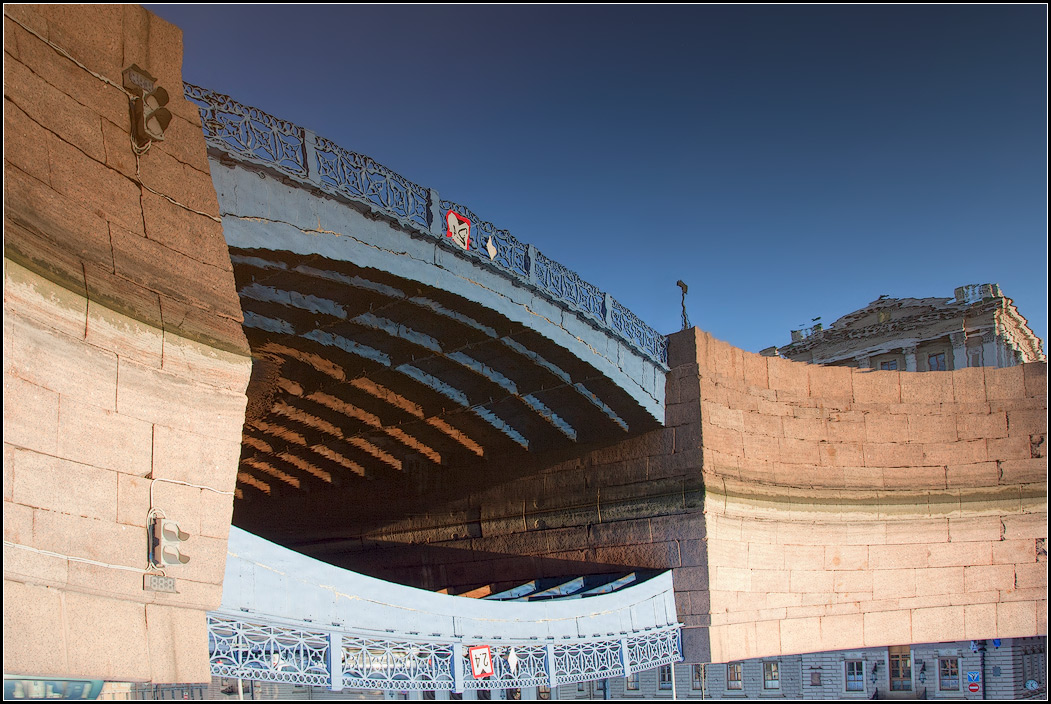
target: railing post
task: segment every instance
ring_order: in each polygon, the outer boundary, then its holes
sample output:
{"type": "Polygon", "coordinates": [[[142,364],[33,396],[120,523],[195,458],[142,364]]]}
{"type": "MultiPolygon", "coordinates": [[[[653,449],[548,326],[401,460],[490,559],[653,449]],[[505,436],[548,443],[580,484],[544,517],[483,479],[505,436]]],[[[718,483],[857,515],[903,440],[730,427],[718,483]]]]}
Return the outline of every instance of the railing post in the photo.
{"type": "Polygon", "coordinates": [[[446,224],[444,219],[444,215],[441,211],[441,204],[439,194],[435,189],[429,187],[428,191],[430,226],[430,231],[432,235],[439,238],[444,236],[446,224]]]}
{"type": "Polygon", "coordinates": [[[629,671],[630,655],[627,637],[621,639],[620,644],[620,658],[624,677],[628,677],[629,671]]]}
{"type": "Polygon", "coordinates": [[[613,324],[612,321],[613,299],[609,293],[604,293],[604,317],[607,328],[612,329],[613,324]]]}
{"type": "Polygon", "coordinates": [[[452,645],[452,671],[454,692],[460,693],[464,692],[463,644],[455,641],[452,645]]]}
{"type": "Polygon", "coordinates": [[[336,631],[329,634],[328,663],[327,663],[330,676],[330,690],[336,692],[343,691],[342,646],[342,635],[336,631]]]}
{"type": "Polygon", "coordinates": [[[315,133],[304,128],[303,130],[304,162],[307,180],[316,186],[320,187],[322,183],[317,167],[319,162],[316,151],[317,138],[315,133]]]}
{"type": "Polygon", "coordinates": [[[554,643],[547,643],[545,647],[545,667],[547,671],[548,679],[548,687],[553,693],[557,687],[556,678],[556,667],[554,643]]]}
{"type": "Polygon", "coordinates": [[[527,249],[528,255],[528,268],[529,282],[534,285],[537,285],[536,263],[538,256],[538,251],[534,245],[529,244],[527,249]]]}

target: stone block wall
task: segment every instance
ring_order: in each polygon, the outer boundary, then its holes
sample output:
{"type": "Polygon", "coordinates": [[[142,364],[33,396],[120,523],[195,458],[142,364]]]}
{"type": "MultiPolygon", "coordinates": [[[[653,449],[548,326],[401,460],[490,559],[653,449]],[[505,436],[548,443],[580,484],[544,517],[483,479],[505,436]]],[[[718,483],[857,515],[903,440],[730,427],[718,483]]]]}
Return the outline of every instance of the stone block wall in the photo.
{"type": "Polygon", "coordinates": [[[181,97],[181,31],[137,6],[77,6],[4,6],[5,89],[4,212],[4,673],[168,682],[209,680],[204,611],[219,606],[250,363],[197,110],[181,97]],[[163,140],[139,155],[131,146],[129,96],[122,90],[122,70],[134,63],[153,74],[170,95],[171,122],[163,140]],[[176,595],[143,590],[147,553],[146,519],[152,503],[192,536],[185,546],[191,562],[167,571],[178,583],[176,595]]]}
{"type": "Polygon", "coordinates": [[[712,651],[713,662],[822,650],[981,638],[1028,636],[1046,633],[1046,365],[1040,362],[1006,369],[972,368],[951,372],[903,373],[816,366],[750,354],[695,330],[699,374],[712,651]]]}
{"type": "Polygon", "coordinates": [[[718,662],[816,651],[967,639],[1034,635],[1046,632],[1046,401],[1044,364],[928,373],[865,372],[804,364],[747,353],[696,329],[670,337],[666,428],[554,461],[536,456],[534,467],[510,467],[501,475],[453,472],[412,517],[392,520],[364,534],[333,542],[323,558],[384,578],[455,593],[489,582],[523,582],[539,577],[622,571],[634,568],[673,569],[687,662],[718,662]]]}

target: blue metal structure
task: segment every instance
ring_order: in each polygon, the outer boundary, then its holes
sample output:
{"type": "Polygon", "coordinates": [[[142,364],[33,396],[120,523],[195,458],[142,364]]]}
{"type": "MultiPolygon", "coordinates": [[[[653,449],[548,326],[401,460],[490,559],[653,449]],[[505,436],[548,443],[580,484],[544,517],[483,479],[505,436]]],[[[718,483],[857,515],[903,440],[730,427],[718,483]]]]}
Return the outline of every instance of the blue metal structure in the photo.
{"type": "Polygon", "coordinates": [[[208,616],[212,673],[218,676],[327,687],[337,691],[344,688],[458,691],[556,685],[621,676],[681,660],[680,625],[676,618],[671,572],[667,572],[630,587],[586,598],[506,602],[450,596],[393,584],[328,565],[269,542],[237,528],[231,528],[222,607],[208,616]],[[491,677],[473,678],[467,650],[474,645],[490,645],[495,671],[491,677]]]}
{"type": "Polygon", "coordinates": [[[451,210],[471,220],[474,230],[467,253],[477,261],[501,271],[517,283],[527,285],[587,318],[591,323],[621,338],[645,357],[667,367],[667,339],[610,296],[585,281],[574,272],[488,222],[482,221],[466,206],[440,198],[437,192],[409,181],[366,156],[345,149],[301,127],[207,89],[185,83],[185,96],[199,107],[207,143],[244,161],[267,166],[304,184],[365,205],[393,219],[406,229],[441,239],[446,235],[443,214],[451,210]]]}

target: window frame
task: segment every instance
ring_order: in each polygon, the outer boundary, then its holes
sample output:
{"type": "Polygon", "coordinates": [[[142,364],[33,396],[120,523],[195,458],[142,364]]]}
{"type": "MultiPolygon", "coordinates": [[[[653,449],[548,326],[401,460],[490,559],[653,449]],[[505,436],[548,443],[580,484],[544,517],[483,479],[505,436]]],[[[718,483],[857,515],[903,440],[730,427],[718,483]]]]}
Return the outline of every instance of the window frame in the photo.
{"type": "Polygon", "coordinates": [[[848,659],[844,661],[844,692],[865,692],[865,672],[864,661],[860,659],[848,659]],[[856,665],[857,672],[852,676],[850,671],[851,667],[856,665]],[[860,685],[852,688],[852,683],[860,685]]]}
{"type": "Polygon", "coordinates": [[[938,662],[938,677],[939,691],[946,691],[957,692],[961,691],[959,657],[939,657],[938,662]],[[955,674],[946,675],[944,666],[950,663],[955,670],[955,674]],[[946,680],[954,677],[956,683],[955,687],[945,686],[946,680]]]}
{"type": "Polygon", "coordinates": [[[702,691],[704,684],[704,664],[693,664],[691,672],[691,691],[702,691]]]}
{"type": "Polygon", "coordinates": [[[726,666],[726,690],[743,691],[743,663],[738,662],[736,663],[728,663],[726,666]],[[736,678],[731,676],[733,672],[736,674],[736,678]]]}
{"type": "Polygon", "coordinates": [[[669,665],[663,665],[658,668],[658,690],[664,691],[673,689],[672,683],[672,679],[674,676],[672,669],[672,665],[668,664],[669,665]]]}
{"type": "Polygon", "coordinates": [[[625,677],[625,691],[640,691],[639,680],[638,672],[629,672],[625,677]]]}
{"type": "Polygon", "coordinates": [[[780,690],[779,661],[763,661],[763,690],[780,690]]]}

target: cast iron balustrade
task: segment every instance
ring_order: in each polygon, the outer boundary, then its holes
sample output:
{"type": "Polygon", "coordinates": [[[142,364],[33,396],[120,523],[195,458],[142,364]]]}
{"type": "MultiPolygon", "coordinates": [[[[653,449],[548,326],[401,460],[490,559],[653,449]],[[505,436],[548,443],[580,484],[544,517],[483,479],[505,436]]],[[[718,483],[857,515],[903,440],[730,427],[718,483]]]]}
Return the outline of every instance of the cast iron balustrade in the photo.
{"type": "Polygon", "coordinates": [[[465,206],[439,198],[437,191],[419,186],[364,155],[349,151],[310,131],[207,89],[184,83],[185,97],[198,106],[207,143],[212,147],[243,161],[267,166],[310,187],[365,205],[399,223],[402,227],[430,237],[484,265],[491,266],[517,282],[534,287],[547,296],[582,315],[589,323],[623,340],[647,358],[667,366],[667,340],[615,300],[567,268],[486,221],[481,220],[465,206]],[[444,213],[451,210],[472,221],[468,251],[446,241],[444,213]]]}
{"type": "Polygon", "coordinates": [[[495,674],[489,678],[472,678],[467,648],[475,643],[408,638],[396,633],[386,637],[347,630],[328,630],[308,624],[293,624],[256,614],[235,614],[220,610],[208,614],[211,671],[214,676],[342,689],[433,690],[500,689],[558,685],[623,676],[680,661],[680,625],[663,626],[610,638],[586,638],[542,643],[535,641],[491,643],[495,674]],[[330,655],[339,651],[338,661],[330,655]]]}

